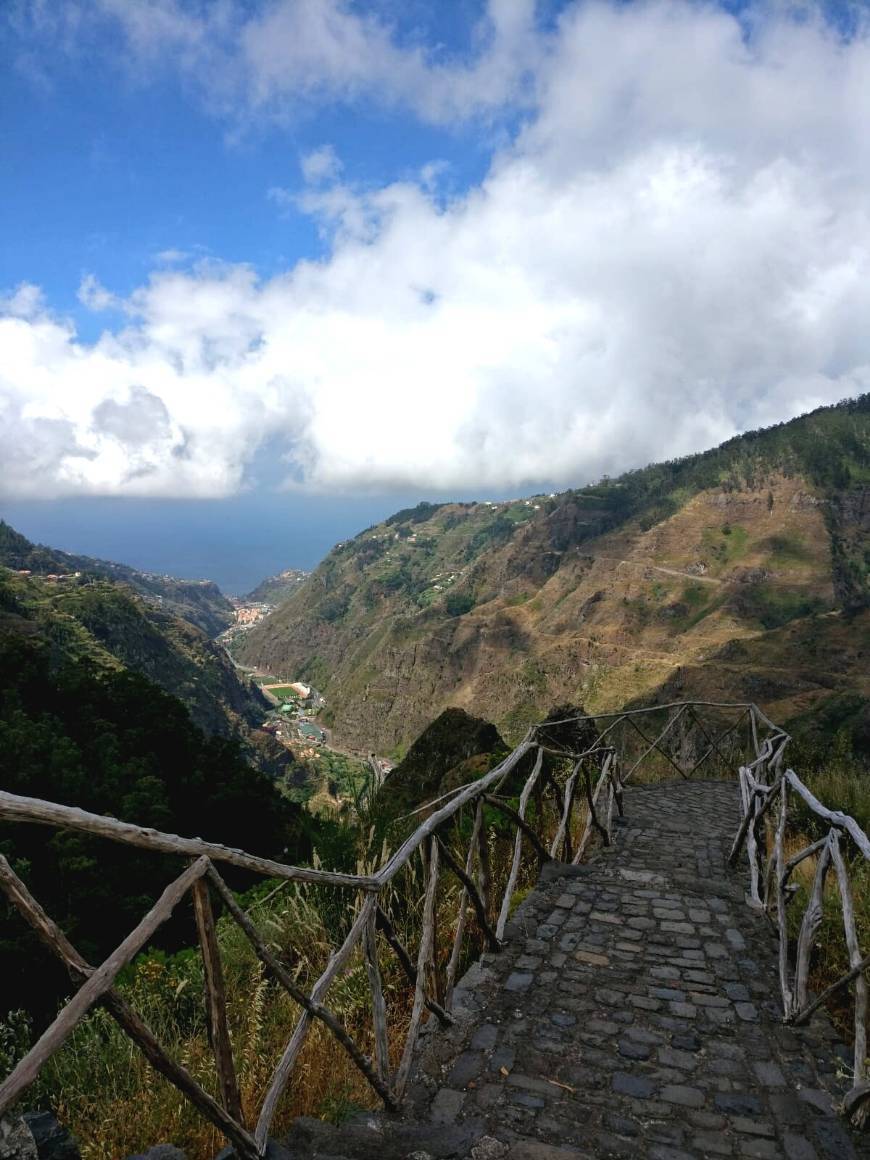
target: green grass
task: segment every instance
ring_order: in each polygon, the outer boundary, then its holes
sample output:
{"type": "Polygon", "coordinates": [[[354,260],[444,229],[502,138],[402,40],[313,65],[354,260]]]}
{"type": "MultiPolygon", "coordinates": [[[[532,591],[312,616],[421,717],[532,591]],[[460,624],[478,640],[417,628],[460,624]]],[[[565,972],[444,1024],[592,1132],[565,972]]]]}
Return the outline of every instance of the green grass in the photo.
{"type": "Polygon", "coordinates": [[[726,523],[715,529],[709,528],[705,529],[702,538],[702,547],[711,558],[711,562],[720,567],[724,567],[733,563],[742,557],[745,553],[748,540],[748,532],[743,526],[726,523]]]}
{"type": "Polygon", "coordinates": [[[667,623],[671,625],[675,632],[682,633],[689,630],[724,604],[726,597],[717,589],[710,585],[706,585],[699,582],[690,582],[684,586],[678,602],[660,611],[659,616],[663,619],[667,611],[667,623]]]}
{"type": "Polygon", "coordinates": [[[267,691],[273,696],[280,699],[291,700],[297,699],[298,694],[290,685],[284,685],[271,688],[267,691]]]}
{"type": "Polygon", "coordinates": [[[747,586],[745,591],[741,596],[741,611],[747,618],[757,620],[765,630],[778,628],[796,619],[820,613],[828,609],[829,605],[823,598],[802,588],[785,588],[764,582],[747,586]]]}
{"type": "Polygon", "coordinates": [[[527,592],[520,592],[510,597],[506,602],[509,607],[515,607],[520,606],[528,602],[530,598],[530,594],[527,592]]]}
{"type": "MultiPolygon", "coordinates": [[[[866,832],[870,832],[870,768],[854,755],[848,733],[844,730],[831,741],[798,743],[786,751],[788,763],[824,805],[851,815],[866,832]]],[[[813,990],[821,991],[842,977],[849,970],[849,957],[844,935],[840,899],[833,868],[828,874],[823,901],[822,921],[814,942],[810,984],[813,990]]],[[[870,866],[848,837],[842,836],[841,849],[848,868],[859,943],[864,954],[870,949],[870,866]]],[[[824,836],[829,826],[792,794],[788,835],[793,847],[791,853],[824,836]]],[[[799,892],[789,907],[790,935],[796,938],[810,891],[816,860],[808,859],[794,879],[799,892]]],[[[832,1000],[832,1015],[847,1039],[851,1040],[854,1020],[853,988],[849,987],[832,1000]]]]}
{"type": "Polygon", "coordinates": [[[791,564],[811,562],[814,558],[803,537],[798,532],[771,536],[765,545],[770,553],[770,562],[775,567],[787,566],[791,564]]]}

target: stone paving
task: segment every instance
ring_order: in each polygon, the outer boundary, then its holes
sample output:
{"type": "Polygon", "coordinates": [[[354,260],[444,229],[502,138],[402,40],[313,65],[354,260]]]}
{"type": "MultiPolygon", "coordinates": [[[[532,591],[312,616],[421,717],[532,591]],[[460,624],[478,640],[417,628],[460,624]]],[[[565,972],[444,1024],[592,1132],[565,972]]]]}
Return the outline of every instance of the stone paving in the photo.
{"type": "Polygon", "coordinates": [[[508,1156],[513,1160],[566,1160],[570,1157],[635,1157],[651,1160],[740,1157],[768,1160],[844,1160],[870,1156],[870,1138],[851,1133],[833,1108],[847,1087],[847,1052],[824,1015],[802,1030],[782,1026],[775,962],[776,940],[764,919],[744,904],[745,876],[726,867],[727,854],[738,823],[737,789],[733,783],[694,781],[628,788],[617,843],[585,868],[555,867],[514,915],[505,950],[486,957],[469,972],[456,995],[457,1027],[427,1033],[412,1091],[410,1116],[464,1143],[462,1153],[478,1158],[508,1156]]]}

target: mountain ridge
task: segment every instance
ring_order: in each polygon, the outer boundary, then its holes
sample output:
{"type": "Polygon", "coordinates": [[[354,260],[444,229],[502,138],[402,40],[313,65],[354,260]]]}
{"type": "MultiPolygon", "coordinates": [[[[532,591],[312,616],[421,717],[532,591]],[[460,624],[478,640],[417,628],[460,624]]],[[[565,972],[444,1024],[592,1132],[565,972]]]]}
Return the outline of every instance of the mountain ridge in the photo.
{"type": "Polygon", "coordinates": [[[182,618],[199,628],[210,637],[215,637],[234,622],[234,611],[232,603],[212,580],[186,580],[139,570],[125,564],[68,552],[32,542],[0,519],[0,565],[16,571],[26,571],[43,576],[78,572],[126,584],[151,604],[182,618]]]}
{"type": "Polygon", "coordinates": [[[420,504],[337,546],[283,606],[245,636],[236,653],[243,663],[287,671],[311,680],[327,695],[335,735],[349,746],[400,754],[426,722],[452,704],[484,716],[512,740],[557,701],[583,701],[591,711],[614,708],[680,687],[695,695],[714,685],[741,700],[754,690],[786,720],[833,696],[870,697],[866,679],[870,593],[870,396],[866,395],[770,428],[737,437],[710,451],[637,470],[581,489],[494,504],[420,504]],[[843,648],[846,666],[834,659],[843,648]]]}
{"type": "Polygon", "coordinates": [[[309,572],[299,569],[286,569],[276,574],[265,578],[254,588],[240,599],[245,603],[256,603],[260,602],[276,605],[281,603],[288,598],[308,576],[309,572]]]}

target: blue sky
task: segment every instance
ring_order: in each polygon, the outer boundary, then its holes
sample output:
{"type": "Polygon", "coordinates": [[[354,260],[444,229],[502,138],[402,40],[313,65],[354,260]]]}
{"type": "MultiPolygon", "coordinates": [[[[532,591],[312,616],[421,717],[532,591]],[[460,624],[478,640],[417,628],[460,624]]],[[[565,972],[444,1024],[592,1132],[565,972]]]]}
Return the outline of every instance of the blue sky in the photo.
{"type": "Polygon", "coordinates": [[[710,446],[736,433],[869,389],[870,221],[865,205],[870,165],[870,44],[865,5],[704,4],[678,0],[451,0],[447,3],[389,0],[135,0],[7,0],[0,11],[0,452],[4,462],[0,511],[30,535],[78,548],[179,572],[216,575],[234,589],[245,584],[235,562],[248,557],[251,585],[263,568],[310,565],[334,541],[415,498],[484,498],[580,484],[601,475],[710,446]]]}
{"type": "MultiPolygon", "coordinates": [[[[156,63],[146,78],[119,59],[122,43],[119,26],[103,18],[69,51],[57,52],[49,37],[22,37],[20,25],[7,20],[0,46],[3,59],[13,65],[0,70],[0,138],[5,160],[0,176],[3,213],[0,286],[7,290],[24,281],[41,285],[53,307],[73,318],[82,338],[96,338],[103,321],[80,305],[76,294],[83,275],[95,272],[114,293],[126,296],[146,279],[161,253],[172,250],[252,265],[266,278],[304,258],[322,255],[326,247],[309,215],[277,211],[267,194],[272,187],[302,188],[299,159],[329,141],[340,156],[350,181],[376,185],[417,172],[434,158],[450,165],[449,186],[462,190],[482,178],[488,163],[491,144],[466,127],[428,126],[404,109],[318,107],[311,101],[279,126],[267,120],[239,127],[206,111],[173,68],[156,63]]],[[[481,4],[459,3],[405,10],[405,23],[426,31],[450,52],[467,50],[469,30],[482,13],[481,4]]]]}

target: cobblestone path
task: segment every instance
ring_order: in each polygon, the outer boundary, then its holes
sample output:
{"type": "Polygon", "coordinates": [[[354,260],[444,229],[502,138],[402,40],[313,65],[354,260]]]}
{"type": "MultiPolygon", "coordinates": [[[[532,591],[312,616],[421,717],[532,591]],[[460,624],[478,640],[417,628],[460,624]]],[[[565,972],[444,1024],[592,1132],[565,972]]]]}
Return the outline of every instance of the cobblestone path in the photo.
{"type": "Polygon", "coordinates": [[[618,843],[588,866],[544,882],[516,911],[505,950],[485,957],[466,977],[456,995],[457,1027],[428,1033],[411,1096],[416,1122],[442,1126],[446,1135],[466,1139],[473,1158],[509,1156],[511,1160],[566,1160],[570,1157],[635,1157],[653,1160],[733,1157],[838,1160],[870,1156],[870,1140],[850,1132],[831,1106],[848,1085],[842,1078],[848,1055],[824,1015],[802,1030],[783,1027],[775,963],[776,939],[764,920],[744,903],[745,876],[727,869],[727,853],[739,819],[735,784],[697,781],[627,789],[618,843]]]}

